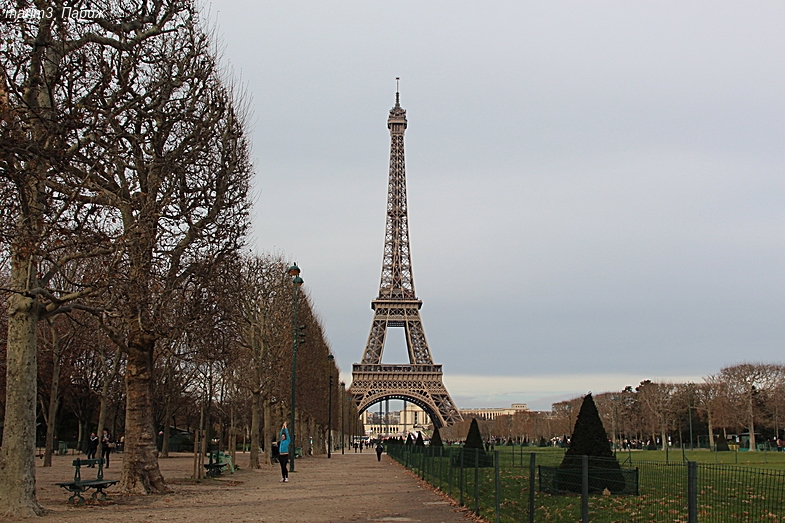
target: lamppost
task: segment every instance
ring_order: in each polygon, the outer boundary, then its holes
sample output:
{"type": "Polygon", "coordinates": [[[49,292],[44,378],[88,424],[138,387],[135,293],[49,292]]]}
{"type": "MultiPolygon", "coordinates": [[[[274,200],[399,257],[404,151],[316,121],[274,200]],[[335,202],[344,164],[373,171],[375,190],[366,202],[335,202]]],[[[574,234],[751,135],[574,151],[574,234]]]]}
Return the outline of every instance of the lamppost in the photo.
{"type": "Polygon", "coordinates": [[[331,353],[328,356],[329,382],[328,405],[328,448],[327,457],[331,459],[332,441],[332,396],[333,374],[332,368],[334,357],[331,353]]]}
{"type": "Polygon", "coordinates": [[[345,383],[340,381],[340,389],[341,419],[341,454],[344,455],[345,437],[345,426],[344,422],[345,420],[344,411],[346,407],[344,399],[344,391],[345,383]]]}
{"type": "Polygon", "coordinates": [[[291,453],[290,468],[291,473],[295,471],[296,442],[295,435],[295,416],[296,394],[296,360],[298,344],[298,331],[297,322],[298,303],[299,287],[303,284],[303,280],[299,275],[301,271],[295,262],[288,270],[288,274],[292,277],[292,282],[294,286],[293,326],[293,348],[291,386],[291,412],[290,435],[290,445],[294,446],[291,453]]]}

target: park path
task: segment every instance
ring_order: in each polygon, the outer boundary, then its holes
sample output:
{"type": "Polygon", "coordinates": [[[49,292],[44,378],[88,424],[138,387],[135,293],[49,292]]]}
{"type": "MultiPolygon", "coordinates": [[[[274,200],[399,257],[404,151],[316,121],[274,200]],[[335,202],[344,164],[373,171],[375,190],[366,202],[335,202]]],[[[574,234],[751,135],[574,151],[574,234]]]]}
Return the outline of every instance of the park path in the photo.
{"type": "MultiPolygon", "coordinates": [[[[473,519],[438,493],[433,491],[386,455],[378,463],[374,452],[334,454],[329,461],[324,455],[298,460],[288,483],[280,483],[280,466],[266,465],[260,470],[247,469],[247,455],[237,454],[238,463],[243,469],[214,480],[194,482],[190,478],[194,456],[183,454],[160,460],[162,470],[174,491],[171,495],[126,497],[114,496],[110,502],[76,507],[65,504],[68,494],[53,484],[73,477],[71,463],[76,456],[55,456],[53,468],[36,468],[38,498],[49,513],[35,522],[97,523],[101,522],[124,523],[175,521],[186,523],[277,522],[327,523],[332,522],[395,522],[466,523],[473,519]]],[[[113,456],[112,465],[105,473],[107,479],[119,479],[121,456],[113,456]]],[[[95,469],[83,469],[83,478],[91,478],[95,469]]]]}

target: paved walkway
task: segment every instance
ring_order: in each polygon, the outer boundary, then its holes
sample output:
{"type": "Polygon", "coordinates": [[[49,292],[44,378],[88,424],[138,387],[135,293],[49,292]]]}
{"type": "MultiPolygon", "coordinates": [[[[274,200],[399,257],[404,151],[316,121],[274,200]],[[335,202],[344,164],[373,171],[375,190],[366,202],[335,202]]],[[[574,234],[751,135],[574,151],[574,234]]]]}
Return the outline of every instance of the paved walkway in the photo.
{"type": "MultiPolygon", "coordinates": [[[[279,466],[266,465],[262,470],[246,469],[247,457],[238,453],[238,462],[243,469],[232,475],[197,483],[190,480],[193,456],[184,454],[161,460],[161,469],[174,490],[173,495],[129,497],[116,496],[110,503],[75,507],[66,505],[67,493],[54,486],[54,482],[68,479],[73,473],[70,464],[75,456],[57,456],[53,468],[37,468],[37,487],[40,503],[51,512],[36,522],[97,522],[130,523],[146,521],[169,521],[222,523],[227,522],[301,522],[315,523],[355,521],[450,523],[465,523],[473,520],[442,496],[424,485],[415,477],[385,455],[378,463],[374,452],[334,454],[331,459],[321,456],[298,460],[288,483],[281,483],[279,466]]],[[[104,475],[109,479],[120,478],[120,455],[104,475]]]]}

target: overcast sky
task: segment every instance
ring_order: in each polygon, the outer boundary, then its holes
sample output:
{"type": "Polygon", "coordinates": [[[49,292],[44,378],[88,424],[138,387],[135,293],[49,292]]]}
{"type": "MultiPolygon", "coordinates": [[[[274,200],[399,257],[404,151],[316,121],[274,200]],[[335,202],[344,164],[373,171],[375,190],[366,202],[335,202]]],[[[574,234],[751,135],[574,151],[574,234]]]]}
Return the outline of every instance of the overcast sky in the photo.
{"type": "MultiPolygon", "coordinates": [[[[378,293],[382,257],[389,150],[388,111],[394,103],[396,75],[409,123],[405,139],[413,272],[424,326],[435,362],[442,364],[448,388],[459,407],[498,407],[521,401],[545,410],[556,400],[638,384],[643,379],[695,380],[741,361],[783,362],[785,344],[785,3],[781,2],[467,2],[451,1],[279,2],[215,0],[204,9],[223,41],[224,58],[252,97],[252,136],[256,168],[253,249],[281,252],[299,265],[346,381],[363,352],[372,319],[370,302],[378,293]]],[[[401,330],[394,329],[385,348],[384,362],[408,362],[401,330]]]]}

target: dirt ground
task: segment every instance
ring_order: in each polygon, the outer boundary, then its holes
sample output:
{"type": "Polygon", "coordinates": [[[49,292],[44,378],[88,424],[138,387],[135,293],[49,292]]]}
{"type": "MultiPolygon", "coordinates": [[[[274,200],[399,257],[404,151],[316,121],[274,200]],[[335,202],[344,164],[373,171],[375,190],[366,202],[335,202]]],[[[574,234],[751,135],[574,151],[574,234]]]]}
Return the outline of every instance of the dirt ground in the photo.
{"type": "MultiPolygon", "coordinates": [[[[352,521],[462,523],[475,520],[465,511],[455,506],[448,498],[433,490],[385,455],[377,462],[375,453],[334,453],[329,461],[325,456],[308,457],[298,460],[288,483],[280,483],[280,469],[278,465],[266,465],[260,470],[247,469],[248,456],[238,453],[237,461],[242,469],[232,474],[196,482],[190,479],[193,468],[193,454],[175,454],[172,458],[160,460],[161,470],[173,490],[173,494],[125,497],[112,494],[112,487],[107,492],[110,499],[105,502],[91,502],[88,493],[86,505],[77,507],[67,504],[68,493],[54,484],[74,478],[71,463],[76,456],[54,456],[52,468],[38,467],[36,471],[37,496],[40,502],[48,511],[46,516],[28,521],[86,523],[106,522],[121,523],[164,521],[227,523],[232,522],[307,522],[312,523],[352,521]]],[[[105,479],[119,479],[122,455],[112,455],[111,466],[104,473],[105,479]]],[[[97,469],[82,469],[82,478],[93,478],[97,469]]]]}

